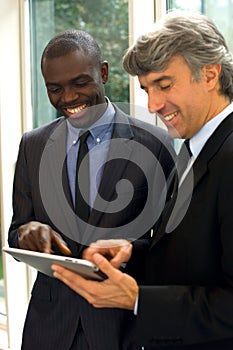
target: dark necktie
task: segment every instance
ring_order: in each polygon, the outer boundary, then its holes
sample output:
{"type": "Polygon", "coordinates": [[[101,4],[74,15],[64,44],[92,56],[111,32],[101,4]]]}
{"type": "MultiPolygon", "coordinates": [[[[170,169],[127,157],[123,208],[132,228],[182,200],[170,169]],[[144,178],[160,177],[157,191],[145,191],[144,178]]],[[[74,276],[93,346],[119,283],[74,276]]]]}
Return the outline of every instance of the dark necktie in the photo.
{"type": "Polygon", "coordinates": [[[169,185],[167,191],[167,200],[175,195],[178,190],[179,183],[181,179],[183,174],[187,167],[190,159],[192,155],[190,148],[189,142],[190,140],[188,139],[183,142],[177,157],[176,164],[171,172],[170,176],[168,177],[170,178],[169,185]]]}
{"type": "Polygon", "coordinates": [[[192,154],[190,147],[190,140],[188,139],[186,139],[183,143],[181,147],[180,151],[177,158],[177,163],[176,165],[179,176],[180,178],[182,175],[187,167],[192,154]]]}
{"type": "Polygon", "coordinates": [[[75,193],[76,209],[76,213],[83,221],[87,222],[89,217],[89,206],[85,199],[83,198],[82,193],[84,194],[87,199],[89,199],[89,166],[88,147],[86,141],[91,132],[87,131],[86,132],[82,134],[79,138],[80,143],[79,148],[77,159],[76,176],[76,189],[75,193]],[[78,180],[79,169],[82,163],[82,175],[81,179],[78,180]],[[87,159],[83,162],[84,157],[86,157],[87,155],[87,159]]]}
{"type": "MultiPolygon", "coordinates": [[[[155,237],[162,236],[166,231],[166,227],[174,206],[176,201],[178,190],[180,180],[182,176],[188,165],[190,159],[192,155],[189,143],[189,138],[183,142],[183,143],[177,157],[176,165],[172,171],[170,175],[170,183],[168,187],[167,194],[167,200],[159,221],[155,227],[155,237]]],[[[153,242],[152,245],[153,247],[153,242]]]]}

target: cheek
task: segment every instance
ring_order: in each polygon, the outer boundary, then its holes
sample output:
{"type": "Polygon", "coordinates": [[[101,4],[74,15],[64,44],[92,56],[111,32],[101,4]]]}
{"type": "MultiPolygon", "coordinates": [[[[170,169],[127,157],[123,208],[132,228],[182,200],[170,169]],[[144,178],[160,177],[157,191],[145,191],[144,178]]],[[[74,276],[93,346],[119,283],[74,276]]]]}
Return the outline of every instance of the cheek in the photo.
{"type": "Polygon", "coordinates": [[[48,97],[50,102],[53,106],[56,106],[58,99],[57,97],[48,93],[48,97]]]}
{"type": "Polygon", "coordinates": [[[100,104],[105,103],[105,95],[104,90],[98,89],[96,89],[96,90],[92,92],[92,99],[95,104],[100,104]]]}

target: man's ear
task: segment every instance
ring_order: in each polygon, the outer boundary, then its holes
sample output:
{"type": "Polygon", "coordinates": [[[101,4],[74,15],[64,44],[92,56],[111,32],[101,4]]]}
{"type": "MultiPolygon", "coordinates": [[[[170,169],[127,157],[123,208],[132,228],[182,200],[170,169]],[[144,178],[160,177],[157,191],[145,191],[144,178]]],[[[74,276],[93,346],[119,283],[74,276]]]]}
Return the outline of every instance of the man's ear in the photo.
{"type": "Polygon", "coordinates": [[[107,61],[103,61],[101,64],[101,75],[103,84],[105,84],[108,80],[108,63],[107,61]]]}
{"type": "Polygon", "coordinates": [[[203,73],[204,77],[209,89],[211,90],[216,87],[217,83],[218,84],[221,71],[221,64],[215,64],[211,65],[207,65],[203,67],[203,73]]]}
{"type": "Polygon", "coordinates": [[[103,61],[101,64],[101,73],[102,83],[105,84],[107,83],[108,79],[108,63],[107,61],[103,61]]]}

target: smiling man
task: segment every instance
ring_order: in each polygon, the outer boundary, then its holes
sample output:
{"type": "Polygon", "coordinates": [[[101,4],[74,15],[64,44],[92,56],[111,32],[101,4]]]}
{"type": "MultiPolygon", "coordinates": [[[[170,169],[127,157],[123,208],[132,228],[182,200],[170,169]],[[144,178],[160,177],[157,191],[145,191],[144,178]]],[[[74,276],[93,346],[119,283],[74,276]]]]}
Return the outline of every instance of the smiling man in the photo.
{"type": "MultiPolygon", "coordinates": [[[[24,134],[21,141],[15,173],[13,197],[13,217],[9,232],[9,246],[48,253],[70,254],[74,257],[80,257],[85,246],[102,236],[113,237],[122,229],[130,237],[139,237],[150,232],[150,228],[153,224],[154,205],[150,205],[148,198],[159,204],[162,195],[159,183],[168,177],[173,161],[172,142],[166,131],[130,117],[118,108],[105,96],[104,85],[108,79],[108,63],[102,60],[99,46],[91,36],[83,31],[71,30],[59,34],[50,40],[43,53],[41,63],[42,72],[50,101],[62,116],[48,124],[24,134]],[[146,152],[151,156],[147,161],[146,152]],[[125,198],[129,199],[124,207],[125,198]],[[149,189],[150,183],[154,191],[149,189]],[[144,218],[141,212],[147,214],[144,218]]],[[[39,272],[33,288],[23,333],[22,350],[122,350],[127,321],[133,317],[129,312],[117,309],[97,310],[64,284],[57,280],[39,272]]]]}
{"type": "MultiPolygon", "coordinates": [[[[130,276],[113,267],[121,264],[120,244],[114,251],[114,242],[97,242],[84,252],[85,257],[95,262],[109,278],[100,283],[86,280],[58,266],[54,266],[54,275],[84,297],[97,308],[112,307],[125,308],[134,311],[135,317],[128,339],[136,350],[140,346],[147,350],[233,350],[233,342],[233,177],[233,58],[222,35],[212,21],[203,15],[178,12],[169,14],[157,24],[152,32],[139,38],[127,52],[123,61],[124,67],[129,74],[137,76],[142,89],[148,94],[148,107],[151,113],[157,113],[166,124],[171,136],[184,138],[190,147],[191,157],[180,182],[174,181],[177,185],[165,208],[158,223],[155,227],[153,237],[146,254],[140,260],[140,268],[144,273],[144,279],[140,285],[130,276]],[[186,211],[181,220],[176,220],[184,209],[186,211]],[[104,258],[104,254],[112,257],[111,262],[104,258]]],[[[127,269],[137,258],[137,245],[133,243],[134,249],[128,249],[127,269]]]]}
{"type": "Polygon", "coordinates": [[[102,62],[97,50],[88,56],[87,49],[83,49],[75,50],[75,45],[73,49],[69,46],[64,46],[63,40],[57,38],[51,41],[43,53],[41,67],[49,98],[52,105],[63,115],[69,118],[70,122],[75,124],[77,128],[87,128],[96,122],[103,114],[107,106],[104,91],[104,85],[108,79],[108,62],[102,62]],[[53,50],[56,41],[56,51],[53,50]],[[89,108],[94,106],[96,108],[89,108]]]}
{"type": "Polygon", "coordinates": [[[193,75],[183,56],[177,53],[170,60],[166,69],[158,72],[151,72],[145,75],[138,77],[141,87],[148,94],[148,108],[151,113],[157,113],[166,125],[171,136],[176,137],[178,136],[185,139],[190,138],[194,135],[211,119],[229,104],[229,100],[228,96],[222,95],[217,98],[210,101],[210,92],[217,95],[220,88],[220,84],[218,80],[221,69],[221,64],[214,64],[203,67],[200,73],[200,78],[196,79],[193,75]],[[222,99],[219,105],[219,99],[222,99]]]}

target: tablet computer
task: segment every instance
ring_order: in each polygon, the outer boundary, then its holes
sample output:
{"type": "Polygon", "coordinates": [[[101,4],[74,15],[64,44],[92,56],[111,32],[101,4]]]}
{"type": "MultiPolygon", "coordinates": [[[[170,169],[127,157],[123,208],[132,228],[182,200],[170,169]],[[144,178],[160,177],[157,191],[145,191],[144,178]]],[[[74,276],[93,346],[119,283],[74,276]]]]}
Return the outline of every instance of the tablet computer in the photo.
{"type": "Polygon", "coordinates": [[[53,278],[53,271],[50,266],[55,263],[64,267],[82,276],[87,279],[95,280],[100,281],[106,278],[106,275],[100,271],[98,267],[92,263],[86,260],[74,258],[67,256],[63,256],[44,253],[14,248],[3,247],[3,251],[11,255],[18,260],[27,264],[33,267],[39,271],[53,278]]]}

